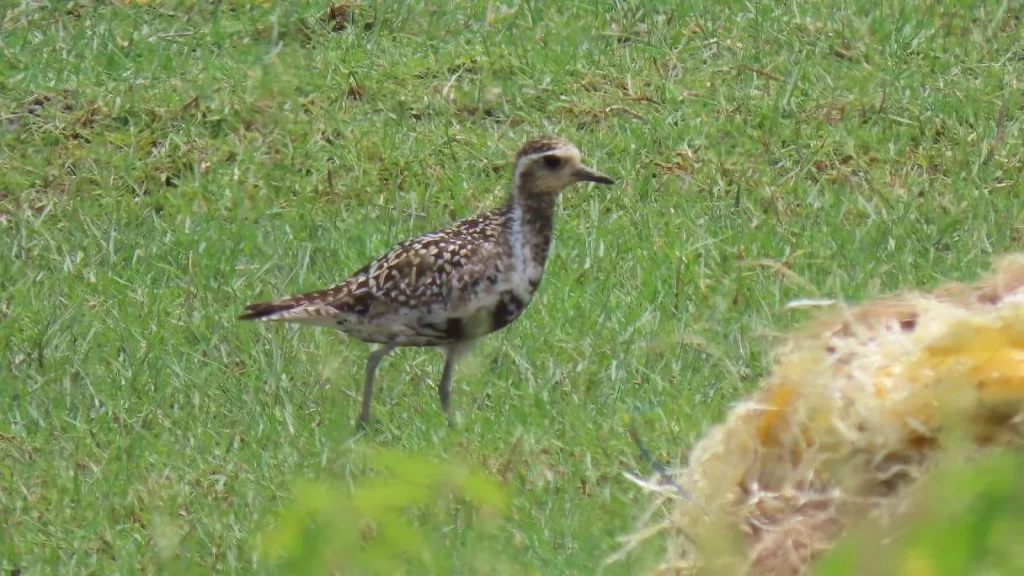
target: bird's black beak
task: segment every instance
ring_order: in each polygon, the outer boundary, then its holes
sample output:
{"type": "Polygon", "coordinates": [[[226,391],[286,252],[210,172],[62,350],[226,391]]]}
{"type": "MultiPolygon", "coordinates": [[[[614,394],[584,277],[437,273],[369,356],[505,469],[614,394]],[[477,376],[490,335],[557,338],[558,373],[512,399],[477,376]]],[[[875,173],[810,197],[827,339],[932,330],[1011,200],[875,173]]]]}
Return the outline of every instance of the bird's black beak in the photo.
{"type": "Polygon", "coordinates": [[[609,177],[584,165],[580,165],[575,172],[575,175],[578,181],[585,181],[608,185],[614,184],[616,182],[609,177]]]}

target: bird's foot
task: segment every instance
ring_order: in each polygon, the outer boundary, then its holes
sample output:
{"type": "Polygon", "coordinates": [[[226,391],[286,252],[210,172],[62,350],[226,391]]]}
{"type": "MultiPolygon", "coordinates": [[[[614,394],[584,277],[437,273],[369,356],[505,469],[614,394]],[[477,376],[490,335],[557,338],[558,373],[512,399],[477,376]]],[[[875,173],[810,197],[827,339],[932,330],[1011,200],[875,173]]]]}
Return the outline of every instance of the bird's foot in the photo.
{"type": "Polygon", "coordinates": [[[355,427],[357,435],[363,435],[368,434],[369,430],[369,418],[358,417],[355,427]]]}
{"type": "Polygon", "coordinates": [[[447,427],[452,430],[458,429],[458,419],[454,412],[448,412],[444,414],[447,423],[447,427]]]}

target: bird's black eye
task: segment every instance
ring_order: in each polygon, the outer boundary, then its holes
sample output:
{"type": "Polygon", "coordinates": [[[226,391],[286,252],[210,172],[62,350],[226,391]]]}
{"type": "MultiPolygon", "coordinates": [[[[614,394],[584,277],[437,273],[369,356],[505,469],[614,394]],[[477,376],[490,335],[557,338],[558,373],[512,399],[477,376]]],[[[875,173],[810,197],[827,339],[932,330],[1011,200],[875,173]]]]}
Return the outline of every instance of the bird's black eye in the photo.
{"type": "Polygon", "coordinates": [[[545,166],[551,169],[555,169],[559,168],[562,164],[561,158],[555,155],[545,155],[543,159],[545,166]]]}

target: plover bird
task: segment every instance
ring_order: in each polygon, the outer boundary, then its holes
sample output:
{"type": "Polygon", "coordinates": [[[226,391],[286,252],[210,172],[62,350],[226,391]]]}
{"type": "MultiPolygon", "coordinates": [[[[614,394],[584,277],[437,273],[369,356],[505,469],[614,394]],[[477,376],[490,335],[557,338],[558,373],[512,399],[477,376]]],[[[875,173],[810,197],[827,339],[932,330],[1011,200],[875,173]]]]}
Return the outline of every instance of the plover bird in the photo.
{"type": "Polygon", "coordinates": [[[546,136],[532,139],[520,146],[513,165],[511,189],[506,201],[499,207],[402,242],[351,275],[347,280],[330,288],[248,305],[240,320],[282,321],[330,327],[368,343],[381,345],[368,355],[358,428],[362,430],[369,421],[376,368],[382,359],[397,347],[441,347],[447,352],[438,391],[441,409],[451,424],[450,389],[455,362],[473,341],[508,326],[519,317],[531,301],[541,281],[552,240],[553,212],[560,191],[577,182],[613,184],[613,179],[582,164],[578,148],[562,138],[546,136]]]}

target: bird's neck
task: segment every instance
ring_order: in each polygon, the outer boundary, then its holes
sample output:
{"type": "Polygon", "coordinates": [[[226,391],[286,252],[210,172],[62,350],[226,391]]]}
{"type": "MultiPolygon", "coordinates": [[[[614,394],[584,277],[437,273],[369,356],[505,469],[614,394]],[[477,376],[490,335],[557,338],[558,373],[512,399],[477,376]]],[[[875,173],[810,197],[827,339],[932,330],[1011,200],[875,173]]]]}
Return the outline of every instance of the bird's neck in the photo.
{"type": "Polygon", "coordinates": [[[551,246],[556,195],[550,194],[523,195],[513,192],[508,201],[511,226],[510,233],[513,256],[521,270],[531,277],[542,273],[551,246]]]}

